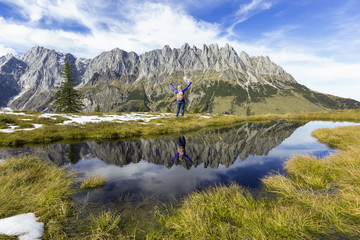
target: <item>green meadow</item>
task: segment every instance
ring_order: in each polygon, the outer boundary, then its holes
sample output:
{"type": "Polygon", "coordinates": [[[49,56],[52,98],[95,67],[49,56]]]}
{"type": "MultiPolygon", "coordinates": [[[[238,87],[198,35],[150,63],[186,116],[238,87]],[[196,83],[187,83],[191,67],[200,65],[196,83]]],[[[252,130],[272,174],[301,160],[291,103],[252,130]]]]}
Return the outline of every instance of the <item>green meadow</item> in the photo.
{"type": "MultiPolygon", "coordinates": [[[[19,129],[33,127],[33,124],[44,124],[40,128],[29,131],[17,131],[13,133],[4,133],[0,132],[0,146],[21,146],[27,144],[47,144],[62,141],[64,142],[90,140],[123,140],[132,138],[149,137],[156,137],[164,135],[182,134],[196,131],[200,129],[209,128],[218,128],[241,124],[247,122],[262,122],[276,120],[301,121],[321,120],[332,121],[349,121],[360,122],[360,110],[340,110],[338,111],[327,111],[315,113],[291,114],[280,115],[278,114],[272,114],[249,116],[204,115],[196,114],[187,114],[183,117],[176,118],[175,115],[171,117],[152,120],[145,125],[143,120],[122,122],[122,123],[115,121],[111,122],[89,123],[84,124],[60,125],[63,121],[67,120],[66,116],[58,116],[53,119],[49,118],[45,118],[38,114],[31,113],[27,116],[4,114],[0,114],[0,129],[4,129],[8,128],[10,124],[15,126],[19,129]]],[[[95,113],[90,115],[96,115],[100,117],[105,114],[95,113]]],[[[86,116],[90,114],[82,114],[86,116]]]]}
{"type": "MultiPolygon", "coordinates": [[[[311,156],[294,156],[285,163],[286,174],[273,173],[262,179],[264,187],[261,191],[252,192],[234,183],[228,186],[219,186],[192,193],[180,200],[170,204],[150,204],[153,200],[149,197],[145,197],[143,202],[133,205],[128,201],[129,207],[125,210],[100,209],[89,213],[84,213],[82,207],[72,199],[72,195],[78,192],[100,187],[106,183],[106,177],[96,176],[84,180],[83,184],[77,184],[76,175],[47,161],[34,156],[24,156],[8,159],[0,163],[0,219],[22,213],[33,212],[45,225],[45,233],[43,239],[277,239],[359,239],[360,232],[360,126],[334,128],[313,131],[313,137],[339,151],[322,159],[311,156]],[[146,220],[142,223],[133,222],[132,218],[135,213],[146,220]]],[[[110,140],[125,139],[191,132],[206,128],[221,127],[249,122],[280,120],[297,121],[343,121],[360,122],[360,110],[340,110],[315,113],[278,115],[274,114],[244,117],[234,116],[211,116],[211,118],[200,118],[198,114],[189,114],[184,118],[177,119],[173,117],[153,120],[146,124],[140,121],[120,123],[96,123],[72,126],[56,125],[64,121],[64,117],[49,120],[40,118],[38,114],[32,114],[31,120],[24,121],[22,116],[0,114],[0,128],[7,128],[11,124],[27,129],[32,123],[45,124],[41,128],[30,131],[22,131],[0,134],[0,146],[19,146],[25,144],[40,144],[62,141],[75,141],[92,139],[101,140],[110,140]],[[30,123],[24,126],[24,122],[30,123]]],[[[0,239],[17,239],[1,235],[0,239]]]]}

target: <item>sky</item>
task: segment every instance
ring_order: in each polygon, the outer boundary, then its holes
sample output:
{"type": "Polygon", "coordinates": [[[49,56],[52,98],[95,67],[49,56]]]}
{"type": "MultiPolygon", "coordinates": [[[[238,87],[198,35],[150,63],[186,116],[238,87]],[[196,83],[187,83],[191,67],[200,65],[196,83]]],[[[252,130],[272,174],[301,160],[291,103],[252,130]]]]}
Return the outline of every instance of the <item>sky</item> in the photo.
{"type": "Polygon", "coordinates": [[[228,43],[239,53],[244,50],[251,56],[269,56],[271,60],[282,67],[295,78],[297,82],[306,86],[313,90],[338,96],[360,100],[360,0],[354,0],[239,0],[155,0],[149,1],[131,0],[0,0],[0,57],[9,53],[21,55],[34,46],[41,46],[71,53],[77,57],[93,58],[103,52],[118,48],[139,54],[168,45],[172,48],[180,48],[185,42],[201,49],[203,45],[216,43],[221,47],[228,43]]]}

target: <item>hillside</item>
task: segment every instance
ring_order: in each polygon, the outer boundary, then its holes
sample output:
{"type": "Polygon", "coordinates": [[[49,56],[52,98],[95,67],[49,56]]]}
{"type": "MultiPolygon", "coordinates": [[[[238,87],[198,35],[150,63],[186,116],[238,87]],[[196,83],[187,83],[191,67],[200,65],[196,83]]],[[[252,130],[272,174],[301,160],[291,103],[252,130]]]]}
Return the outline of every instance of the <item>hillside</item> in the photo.
{"type": "Polygon", "coordinates": [[[133,52],[127,52],[117,48],[101,54],[93,59],[85,59],[77,58],[69,53],[65,53],[41,47],[34,47],[21,56],[8,55],[0,58],[0,107],[7,107],[20,110],[53,111],[52,98],[55,89],[63,80],[60,76],[61,69],[65,61],[69,61],[74,68],[79,90],[84,94],[85,111],[93,111],[98,103],[102,111],[138,111],[140,106],[144,105],[147,110],[156,111],[175,111],[176,105],[175,93],[168,83],[185,87],[191,80],[192,84],[186,94],[186,106],[189,111],[197,110],[205,112],[246,115],[268,113],[311,112],[331,109],[354,108],[360,108],[360,102],[350,99],[346,99],[313,91],[300,84],[288,73],[279,66],[271,61],[269,57],[251,57],[245,52],[238,53],[229,45],[219,48],[217,44],[205,45],[200,49],[185,44],[180,48],[172,49],[168,46],[139,55],[133,52]]]}

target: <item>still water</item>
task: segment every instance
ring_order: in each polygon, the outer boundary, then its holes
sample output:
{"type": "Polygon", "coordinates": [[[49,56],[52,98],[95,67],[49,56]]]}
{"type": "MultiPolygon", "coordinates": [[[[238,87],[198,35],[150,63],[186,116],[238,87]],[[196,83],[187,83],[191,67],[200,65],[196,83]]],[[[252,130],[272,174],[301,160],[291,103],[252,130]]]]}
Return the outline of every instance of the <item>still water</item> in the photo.
{"type": "Polygon", "coordinates": [[[102,189],[77,195],[80,199],[86,195],[87,201],[94,203],[109,203],[124,195],[140,196],[151,194],[164,201],[183,196],[195,190],[199,190],[213,185],[226,184],[234,182],[249,188],[257,188],[262,185],[260,179],[271,172],[282,172],[284,162],[293,155],[300,154],[309,154],[323,157],[335,151],[320,143],[310,135],[312,131],[319,128],[330,128],[338,126],[356,125],[354,123],[338,122],[321,122],[315,121],[307,123],[280,121],[268,123],[247,123],[236,127],[204,131],[191,135],[133,140],[122,142],[96,142],[92,141],[73,144],[56,144],[38,147],[27,146],[21,149],[0,149],[0,159],[19,154],[28,153],[37,154],[44,158],[49,159],[58,165],[65,167],[79,173],[79,180],[86,177],[97,175],[104,175],[108,181],[102,189]]]}

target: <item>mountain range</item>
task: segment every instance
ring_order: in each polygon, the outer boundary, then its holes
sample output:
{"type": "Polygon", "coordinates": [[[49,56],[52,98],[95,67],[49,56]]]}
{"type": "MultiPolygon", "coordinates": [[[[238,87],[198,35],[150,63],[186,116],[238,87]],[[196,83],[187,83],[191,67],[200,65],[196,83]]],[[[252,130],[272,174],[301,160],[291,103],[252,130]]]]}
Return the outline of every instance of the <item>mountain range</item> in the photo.
{"type": "Polygon", "coordinates": [[[239,55],[228,43],[223,47],[219,48],[217,44],[203,45],[202,49],[185,44],[180,48],[172,48],[168,46],[139,55],[134,52],[127,52],[117,48],[110,51],[104,52],[92,59],[78,58],[71,54],[41,47],[34,47],[19,57],[9,54],[0,58],[0,107],[8,107],[18,110],[30,110],[50,112],[54,111],[53,98],[56,87],[63,81],[60,74],[65,61],[69,61],[73,67],[78,90],[83,94],[84,111],[91,112],[98,105],[101,111],[175,111],[176,105],[176,95],[170,84],[184,88],[191,82],[193,83],[185,93],[187,111],[195,111],[228,114],[247,115],[269,113],[306,112],[346,108],[360,108],[360,102],[313,91],[297,82],[294,78],[281,67],[271,61],[269,57],[251,57],[243,51],[239,55]]]}

